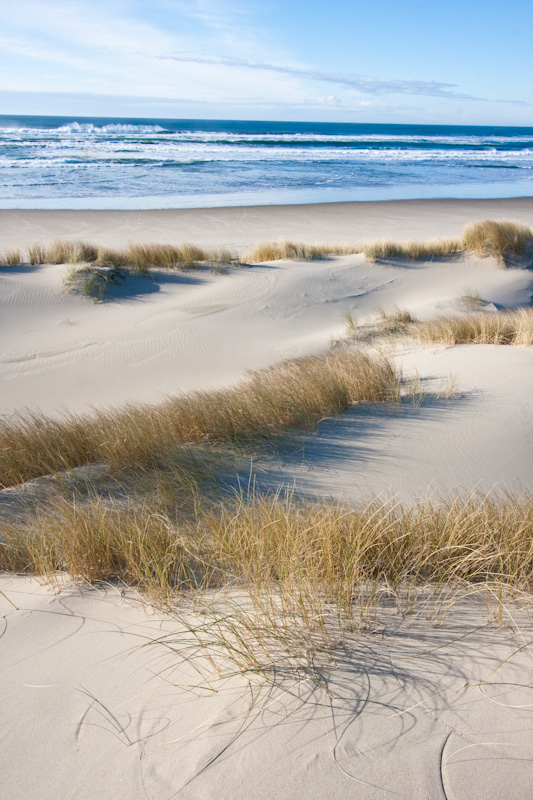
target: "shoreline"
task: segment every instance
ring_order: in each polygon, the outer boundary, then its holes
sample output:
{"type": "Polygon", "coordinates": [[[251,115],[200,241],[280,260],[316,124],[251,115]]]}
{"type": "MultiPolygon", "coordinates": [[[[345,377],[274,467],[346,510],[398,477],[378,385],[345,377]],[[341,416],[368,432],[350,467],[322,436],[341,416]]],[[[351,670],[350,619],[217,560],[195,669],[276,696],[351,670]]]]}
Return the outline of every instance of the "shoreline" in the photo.
{"type": "Polygon", "coordinates": [[[432,238],[458,235],[465,223],[482,218],[514,218],[533,226],[533,197],[495,199],[447,199],[364,201],[258,206],[224,206],[209,208],[122,210],[94,210],[0,209],[0,249],[28,246],[36,242],[47,244],[58,238],[90,240],[108,246],[121,247],[131,242],[179,244],[188,241],[195,244],[243,249],[265,240],[291,239],[306,242],[358,242],[384,238],[399,240],[432,238]]]}

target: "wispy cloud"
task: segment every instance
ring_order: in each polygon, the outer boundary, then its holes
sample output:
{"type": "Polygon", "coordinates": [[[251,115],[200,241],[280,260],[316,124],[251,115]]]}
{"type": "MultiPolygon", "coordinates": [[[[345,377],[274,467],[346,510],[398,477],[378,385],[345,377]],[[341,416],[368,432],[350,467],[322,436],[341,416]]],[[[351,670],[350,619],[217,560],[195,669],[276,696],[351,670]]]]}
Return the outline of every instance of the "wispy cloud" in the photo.
{"type": "MultiPolygon", "coordinates": [[[[375,67],[378,76],[360,74],[356,59],[319,60],[312,47],[292,48],[293,41],[286,32],[259,25],[263,18],[250,0],[153,0],[148,4],[118,0],[21,0],[0,4],[0,58],[6,65],[0,68],[0,83],[6,90],[77,95],[97,89],[109,97],[134,97],[157,103],[204,104],[219,108],[246,108],[269,109],[322,108],[326,119],[335,111],[357,114],[374,109],[384,115],[402,112],[425,115],[429,105],[437,118],[442,113],[451,113],[463,119],[475,105],[478,115],[493,113],[495,102],[519,107],[532,105],[524,100],[489,98],[490,90],[481,82],[466,83],[453,72],[455,82],[446,81],[446,72],[435,73],[441,80],[433,80],[425,64],[412,67],[415,79],[399,78],[393,62],[388,76],[385,64],[375,67]],[[328,63],[336,63],[336,70],[328,69],[328,63]]],[[[510,108],[498,112],[509,116],[510,108]]],[[[527,119],[525,110],[520,116],[527,119]]]]}
{"type": "Polygon", "coordinates": [[[301,79],[332,83],[370,94],[402,94],[441,97],[458,100],[482,101],[487,99],[454,91],[458,85],[431,81],[421,81],[394,79],[384,80],[351,74],[333,73],[307,68],[273,64],[260,61],[252,61],[234,57],[216,57],[198,56],[187,53],[171,53],[173,54],[155,56],[160,60],[221,66],[259,70],[287,75],[301,79]]]}

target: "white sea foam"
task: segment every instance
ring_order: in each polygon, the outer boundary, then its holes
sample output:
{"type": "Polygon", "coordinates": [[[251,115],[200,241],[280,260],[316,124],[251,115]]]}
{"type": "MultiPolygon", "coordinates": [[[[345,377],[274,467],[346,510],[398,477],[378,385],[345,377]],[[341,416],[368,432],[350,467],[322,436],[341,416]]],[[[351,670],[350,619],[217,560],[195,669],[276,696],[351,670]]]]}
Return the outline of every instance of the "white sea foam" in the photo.
{"type": "Polygon", "coordinates": [[[389,187],[391,195],[414,186],[450,187],[470,184],[479,186],[479,196],[484,196],[485,186],[501,183],[503,196],[511,181],[526,180],[533,172],[533,137],[516,128],[508,134],[491,129],[451,132],[405,129],[340,131],[303,130],[277,132],[266,123],[229,123],[215,130],[176,130],[176,123],[114,122],[102,124],[97,120],[64,122],[56,127],[31,127],[22,120],[18,127],[10,121],[0,127],[0,179],[5,200],[43,200],[64,197],[94,198],[133,197],[180,197],[213,194],[231,198],[232,193],[291,192],[328,192],[333,188],[345,192],[389,187]]]}

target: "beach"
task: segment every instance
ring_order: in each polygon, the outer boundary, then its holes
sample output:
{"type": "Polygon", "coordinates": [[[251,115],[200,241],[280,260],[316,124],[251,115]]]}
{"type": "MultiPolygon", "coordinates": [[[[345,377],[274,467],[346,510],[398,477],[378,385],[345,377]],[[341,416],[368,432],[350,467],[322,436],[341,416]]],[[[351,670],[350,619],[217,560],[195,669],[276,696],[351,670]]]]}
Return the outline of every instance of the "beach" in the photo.
{"type": "Polygon", "coordinates": [[[90,240],[110,246],[123,246],[132,241],[176,244],[188,241],[200,245],[230,247],[239,250],[250,247],[260,241],[275,241],[286,239],[309,242],[363,242],[378,239],[406,240],[458,235],[468,221],[480,219],[516,218],[531,223],[533,216],[533,201],[531,197],[467,200],[448,199],[329,203],[181,209],[137,210],[88,210],[0,209],[1,248],[26,247],[37,241],[47,244],[58,238],[90,240]]]}
{"type": "MultiPolygon", "coordinates": [[[[276,493],[363,508],[375,498],[409,507],[444,497],[529,495],[533,489],[533,347],[520,345],[424,343],[400,336],[351,340],[349,328],[371,327],[401,310],[420,323],[475,311],[488,316],[531,308],[533,274],[527,257],[504,266],[497,257],[461,251],[447,257],[369,259],[361,249],[306,261],[291,259],[246,263],[245,254],[260,242],[288,241],[325,245],[461,237],[465,224],[484,219],[510,219],[533,227],[533,197],[472,200],[445,199],[154,210],[0,210],[0,252],[65,239],[121,249],[134,243],[230,249],[243,263],[222,269],[152,270],[151,275],[129,275],[99,302],[64,288],[65,263],[0,266],[0,419],[8,426],[22,413],[53,418],[164,403],[168,398],[230,390],[253,371],[270,369],[284,360],[333,355],[360,346],[370,357],[389,359],[401,377],[403,397],[395,404],[364,402],[318,420],[314,430],[296,430],[270,450],[239,454],[238,468],[226,485],[276,493]]],[[[383,602],[358,630],[347,631],[317,654],[317,672],[260,675],[225,664],[218,674],[206,650],[190,661],[184,654],[198,617],[192,599],[177,610],[154,608],[142,593],[115,581],[70,583],[63,575],[52,588],[33,576],[4,573],[0,576],[2,672],[3,790],[9,798],[201,798],[381,798],[391,796],[421,800],[528,796],[531,776],[531,603],[524,591],[522,603],[486,582],[474,590],[464,581],[439,593],[424,585],[415,603],[389,585],[381,589],[383,602]]],[[[84,468],[94,468],[94,487],[113,498],[118,477],[103,464],[78,464],[57,479],[45,473],[0,491],[0,518],[9,521],[32,503],[41,504],[59,483],[69,495],[71,477],[84,482],[84,468]]]]}

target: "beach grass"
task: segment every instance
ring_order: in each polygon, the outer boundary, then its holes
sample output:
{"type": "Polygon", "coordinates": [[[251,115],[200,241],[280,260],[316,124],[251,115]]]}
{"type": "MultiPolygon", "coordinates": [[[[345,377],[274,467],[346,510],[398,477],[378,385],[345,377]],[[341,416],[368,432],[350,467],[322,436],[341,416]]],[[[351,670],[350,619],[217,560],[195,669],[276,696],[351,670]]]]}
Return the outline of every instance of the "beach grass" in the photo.
{"type": "Polygon", "coordinates": [[[350,312],[343,314],[347,324],[346,333],[348,338],[357,341],[370,341],[377,338],[395,336],[411,338],[423,344],[443,344],[451,346],[461,344],[480,344],[533,346],[533,308],[526,307],[510,310],[483,312],[478,310],[485,302],[477,295],[467,295],[460,300],[467,310],[474,309],[478,312],[443,316],[419,322],[408,310],[395,308],[378,311],[375,321],[360,325],[350,312]]]}
{"type": "Polygon", "coordinates": [[[238,264],[238,258],[227,248],[206,249],[187,242],[179,246],[160,244],[147,244],[133,243],[124,248],[113,248],[74,240],[58,240],[47,246],[36,243],[28,248],[28,259],[31,264],[92,264],[105,267],[126,267],[133,271],[144,272],[153,269],[193,269],[203,265],[238,264]]]}
{"type": "Polygon", "coordinates": [[[267,369],[252,372],[241,382],[232,388],[186,394],[172,398],[159,405],[131,404],[120,410],[99,411],[91,415],[70,415],[57,419],[33,413],[23,414],[0,422],[0,485],[9,486],[37,477],[94,462],[104,462],[119,468],[156,464],[183,443],[222,445],[258,440],[278,435],[291,428],[311,429],[325,416],[341,413],[355,403],[398,402],[402,391],[401,374],[389,359],[357,352],[337,352],[286,361],[267,369]]]}
{"type": "Polygon", "coordinates": [[[12,248],[7,250],[2,254],[0,256],[0,266],[17,266],[23,264],[23,258],[22,254],[20,250],[16,248],[12,248]]]}
{"type": "Polygon", "coordinates": [[[499,594],[530,592],[533,587],[533,497],[471,493],[465,496],[448,496],[407,505],[391,500],[375,500],[358,508],[327,500],[300,501],[291,494],[245,494],[210,504],[199,498],[193,515],[182,517],[153,502],[123,506],[97,494],[83,502],[51,493],[50,500],[22,521],[3,525],[0,549],[0,569],[32,573],[48,580],[65,571],[72,579],[88,582],[118,580],[137,587],[160,603],[173,603],[180,592],[232,589],[246,592],[247,603],[264,615],[268,606],[274,618],[296,619],[309,631],[319,632],[333,624],[337,634],[366,620],[371,604],[384,594],[399,599],[408,586],[413,595],[424,587],[449,594],[450,588],[467,593],[474,589],[499,594]]]}
{"type": "Polygon", "coordinates": [[[410,241],[402,243],[385,240],[367,244],[362,248],[366,259],[372,262],[382,259],[400,258],[414,260],[430,260],[436,258],[446,258],[463,251],[463,242],[459,239],[448,239],[442,238],[424,242],[410,241]]]}
{"type": "Polygon", "coordinates": [[[483,220],[470,223],[465,228],[463,234],[464,248],[475,252],[478,256],[495,256],[503,261],[506,257],[522,255],[526,249],[533,244],[533,229],[527,225],[513,220],[483,220]]]}
{"type": "Polygon", "coordinates": [[[330,255],[340,255],[360,252],[360,246],[353,244],[309,244],[286,240],[277,242],[261,242],[243,254],[242,258],[245,263],[258,263],[279,260],[310,261],[323,259],[330,255]]]}
{"type": "Polygon", "coordinates": [[[422,322],[414,322],[407,327],[407,335],[425,344],[440,343],[448,345],[468,344],[518,345],[527,346],[533,345],[533,308],[528,307],[512,310],[464,315],[444,316],[422,322]]]}
{"type": "MultiPolygon", "coordinates": [[[[94,264],[113,267],[127,267],[141,271],[153,269],[192,269],[205,265],[222,266],[258,263],[281,260],[309,261],[323,259],[329,256],[363,253],[370,262],[392,259],[426,260],[451,257],[462,252],[475,252],[479,257],[492,256],[505,263],[505,259],[521,255],[533,245],[533,229],[522,222],[510,220],[482,220],[470,223],[465,227],[461,237],[401,242],[385,240],[363,243],[306,243],[288,240],[260,242],[239,256],[225,247],[206,248],[190,243],[180,245],[132,243],[123,248],[111,248],[81,241],[58,240],[47,246],[37,243],[29,247],[27,258],[31,264],[94,264]]],[[[8,263],[23,263],[22,250],[11,250],[10,254],[18,253],[17,259],[8,263]]],[[[0,258],[1,263],[7,263],[8,252],[0,258]]]]}
{"type": "Polygon", "coordinates": [[[78,293],[92,298],[97,302],[103,301],[107,288],[111,285],[119,285],[124,281],[131,270],[117,267],[104,267],[93,265],[85,265],[78,267],[71,266],[67,271],[63,278],[63,282],[69,292],[78,293]]]}

